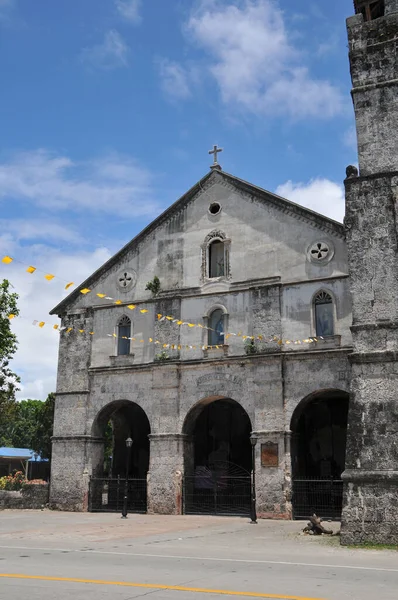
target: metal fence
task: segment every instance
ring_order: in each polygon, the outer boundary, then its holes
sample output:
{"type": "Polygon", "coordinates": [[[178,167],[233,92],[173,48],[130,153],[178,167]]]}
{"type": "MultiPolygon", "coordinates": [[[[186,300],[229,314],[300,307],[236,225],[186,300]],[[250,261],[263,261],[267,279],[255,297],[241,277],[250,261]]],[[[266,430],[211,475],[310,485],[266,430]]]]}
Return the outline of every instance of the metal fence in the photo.
{"type": "MultiPolygon", "coordinates": [[[[105,478],[93,478],[90,480],[89,501],[89,510],[92,512],[122,512],[125,486],[125,479],[119,478],[115,479],[105,478]]],[[[147,509],[147,483],[146,479],[128,479],[128,512],[139,513],[146,513],[147,509]]]]}
{"type": "Polygon", "coordinates": [[[251,494],[251,481],[250,476],[233,477],[227,476],[216,478],[201,478],[185,476],[183,484],[183,505],[185,514],[202,514],[221,515],[250,516],[251,494]]]}
{"type": "Polygon", "coordinates": [[[340,520],[342,511],[343,481],[340,479],[319,479],[313,478],[309,479],[293,478],[293,496],[292,500],[293,506],[293,517],[297,519],[308,518],[314,514],[324,519],[340,520]]]}

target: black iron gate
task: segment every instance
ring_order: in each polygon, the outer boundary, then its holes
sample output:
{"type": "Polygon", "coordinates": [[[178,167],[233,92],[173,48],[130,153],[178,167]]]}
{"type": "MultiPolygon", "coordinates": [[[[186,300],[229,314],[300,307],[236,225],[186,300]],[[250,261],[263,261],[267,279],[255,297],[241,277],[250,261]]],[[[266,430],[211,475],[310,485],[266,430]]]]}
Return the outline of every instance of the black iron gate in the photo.
{"type": "Polygon", "coordinates": [[[251,498],[251,475],[242,469],[235,469],[228,474],[228,470],[211,470],[205,467],[202,467],[196,470],[195,476],[185,476],[183,482],[183,502],[184,514],[202,514],[217,515],[250,516],[251,498]]]}
{"type": "Polygon", "coordinates": [[[293,478],[293,496],[292,500],[293,508],[293,516],[295,519],[308,518],[314,514],[324,519],[340,520],[342,511],[343,483],[341,479],[293,478]]]}
{"type": "MultiPolygon", "coordinates": [[[[121,478],[92,478],[90,481],[89,496],[89,512],[122,512],[125,487],[126,480],[121,478]]],[[[146,513],[147,509],[147,484],[146,479],[128,479],[128,512],[139,513],[146,513]]]]}

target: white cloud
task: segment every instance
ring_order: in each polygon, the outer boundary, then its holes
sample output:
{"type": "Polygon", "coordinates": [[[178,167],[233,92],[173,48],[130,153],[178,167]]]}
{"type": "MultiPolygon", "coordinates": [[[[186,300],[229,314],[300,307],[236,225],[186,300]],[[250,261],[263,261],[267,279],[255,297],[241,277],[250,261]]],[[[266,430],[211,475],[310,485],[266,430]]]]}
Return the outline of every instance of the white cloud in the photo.
{"type": "MultiPolygon", "coordinates": [[[[3,265],[1,276],[10,280],[19,296],[20,317],[12,320],[12,328],[17,335],[19,346],[11,366],[21,377],[20,391],[17,398],[32,398],[45,399],[48,393],[55,390],[59,335],[51,326],[60,322],[56,316],[49,316],[49,311],[69,293],[64,290],[65,282],[57,278],[49,282],[44,279],[43,273],[38,271],[32,275],[26,273],[26,267],[18,263],[13,263],[7,267],[3,265]],[[42,328],[32,325],[33,320],[45,321],[46,325],[42,328]]],[[[105,248],[99,248],[90,252],[65,253],[46,246],[30,247],[32,262],[47,272],[54,273],[65,279],[79,284],[111,256],[111,252],[105,248]]],[[[0,253],[22,254],[22,250],[16,242],[10,243],[9,239],[0,239],[0,253]]]]}
{"type": "Polygon", "coordinates": [[[168,97],[173,100],[179,100],[188,98],[191,94],[189,86],[189,77],[188,73],[184,67],[178,63],[167,59],[164,59],[159,62],[159,70],[161,81],[161,85],[163,90],[168,97]]]}
{"type": "Polygon", "coordinates": [[[351,126],[345,133],[343,137],[343,141],[345,145],[349,148],[354,150],[357,151],[357,135],[355,126],[351,126]]]}
{"type": "MultiPolygon", "coordinates": [[[[312,117],[323,118],[331,117],[341,112],[343,108],[342,94],[328,81],[312,77],[300,50],[292,44],[291,40],[294,36],[291,32],[287,31],[282,12],[273,0],[239,0],[236,5],[226,4],[216,1],[202,0],[197,11],[192,14],[186,26],[187,36],[209,55],[210,59],[205,68],[217,82],[223,103],[257,115],[288,115],[294,118],[312,117]]],[[[174,71],[180,73],[177,69],[175,64],[174,71]]]]}
{"type": "Polygon", "coordinates": [[[140,13],[141,5],[141,0],[115,0],[115,4],[118,11],[122,17],[131,22],[136,23],[141,21],[140,13]]]}
{"type": "Polygon", "coordinates": [[[322,178],[311,179],[308,183],[294,183],[290,181],[278,186],[275,193],[294,202],[333,219],[342,222],[345,214],[345,201],[344,190],[342,186],[332,181],[322,178]]]}
{"type": "Polygon", "coordinates": [[[159,206],[153,198],[151,173],[140,165],[132,158],[115,154],[84,162],[76,162],[67,156],[51,153],[45,149],[30,152],[20,153],[0,163],[0,201],[4,199],[23,200],[36,206],[59,211],[83,212],[92,211],[96,213],[130,216],[153,216],[159,212],[159,206]]]}
{"type": "Polygon", "coordinates": [[[16,241],[33,240],[47,240],[56,241],[57,243],[64,242],[72,244],[83,244],[84,238],[71,227],[59,222],[47,218],[43,219],[37,218],[17,218],[15,219],[0,219],[0,230],[7,230],[13,237],[16,241]]]}
{"type": "Polygon", "coordinates": [[[84,48],[81,54],[81,58],[82,62],[92,67],[107,70],[114,69],[120,67],[128,67],[128,62],[129,48],[121,35],[115,30],[110,30],[105,34],[104,41],[100,44],[88,48],[84,48]]]}

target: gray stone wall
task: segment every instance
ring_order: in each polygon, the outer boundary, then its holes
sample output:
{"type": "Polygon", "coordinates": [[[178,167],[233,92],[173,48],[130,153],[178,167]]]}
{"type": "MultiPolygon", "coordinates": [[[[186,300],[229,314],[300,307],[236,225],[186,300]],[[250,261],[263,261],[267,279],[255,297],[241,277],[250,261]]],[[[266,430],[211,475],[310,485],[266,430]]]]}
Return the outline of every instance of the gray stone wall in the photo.
{"type": "Polygon", "coordinates": [[[40,509],[44,508],[48,505],[49,497],[49,488],[48,484],[44,485],[36,485],[32,484],[24,487],[21,491],[10,491],[0,490],[0,509],[40,509]]]}
{"type": "Polygon", "coordinates": [[[398,14],[395,0],[391,0],[386,5],[386,17],[365,23],[361,14],[347,19],[351,74],[353,85],[353,97],[356,119],[360,173],[364,176],[372,174],[398,170],[398,140],[395,134],[398,117],[398,107],[396,101],[398,90],[398,67],[396,37],[398,26],[398,14]]]}
{"type": "Polygon", "coordinates": [[[319,350],[290,353],[277,352],[252,356],[224,357],[217,360],[171,361],[167,363],[121,367],[94,368],[89,370],[91,390],[86,402],[85,419],[76,411],[70,410],[66,415],[69,421],[64,423],[65,430],[80,431],[81,436],[54,440],[55,467],[51,477],[56,479],[56,492],[52,491],[52,506],[81,511],[87,506],[87,494],[88,477],[100,472],[102,458],[100,450],[102,444],[96,425],[96,420],[101,411],[112,402],[122,400],[137,403],[147,414],[151,428],[150,443],[150,468],[148,476],[148,508],[150,512],[169,514],[181,512],[181,483],[184,472],[191,473],[192,459],[192,441],[190,428],[197,410],[206,402],[220,398],[233,398],[246,410],[258,441],[256,448],[257,493],[258,512],[261,517],[291,518],[291,488],[289,436],[292,413],[304,398],[321,390],[334,389],[347,390],[349,365],[347,355],[351,351],[347,348],[324,352],[319,350]],[[278,466],[272,467],[261,466],[261,444],[271,442],[278,444],[278,466]]]}
{"type": "Polygon", "coordinates": [[[386,5],[386,16],[367,23],[359,16],[348,20],[351,70],[358,137],[360,177],[356,177],[354,172],[346,182],[346,216],[345,220],[353,314],[353,353],[350,358],[352,369],[348,423],[346,464],[341,539],[343,544],[370,542],[377,543],[398,543],[398,517],[396,513],[398,502],[398,407],[396,389],[396,378],[398,371],[398,316],[397,283],[398,269],[396,200],[397,196],[398,154],[397,53],[398,19],[396,0],[390,0],[386,5]]]}

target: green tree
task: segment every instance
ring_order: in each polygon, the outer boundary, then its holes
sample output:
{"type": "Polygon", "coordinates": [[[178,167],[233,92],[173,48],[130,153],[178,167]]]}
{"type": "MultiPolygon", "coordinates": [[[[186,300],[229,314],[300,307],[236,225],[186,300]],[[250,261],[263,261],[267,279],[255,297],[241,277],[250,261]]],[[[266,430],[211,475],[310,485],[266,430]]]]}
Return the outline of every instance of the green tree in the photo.
{"type": "Polygon", "coordinates": [[[26,399],[17,403],[15,411],[12,420],[9,421],[8,428],[8,437],[10,438],[13,447],[33,449],[33,440],[36,438],[37,430],[41,422],[44,403],[39,400],[26,399]]]}
{"type": "Polygon", "coordinates": [[[50,393],[45,402],[40,402],[40,408],[39,408],[37,425],[31,443],[31,449],[40,454],[42,458],[46,458],[51,459],[51,450],[52,446],[51,442],[51,438],[53,434],[53,426],[55,403],[55,393],[50,393]]]}
{"type": "Polygon", "coordinates": [[[12,331],[9,316],[11,314],[18,316],[19,313],[17,305],[18,295],[10,291],[11,285],[8,280],[3,280],[0,284],[0,446],[5,446],[10,444],[10,440],[5,430],[13,419],[16,411],[16,405],[15,394],[18,389],[19,378],[11,369],[9,365],[10,361],[17,350],[17,340],[16,336],[12,331]]]}

